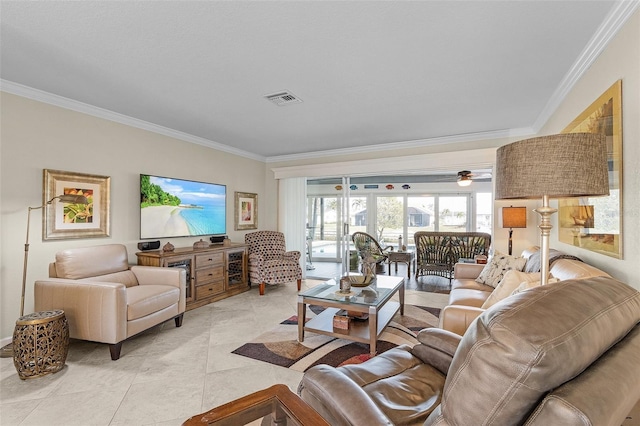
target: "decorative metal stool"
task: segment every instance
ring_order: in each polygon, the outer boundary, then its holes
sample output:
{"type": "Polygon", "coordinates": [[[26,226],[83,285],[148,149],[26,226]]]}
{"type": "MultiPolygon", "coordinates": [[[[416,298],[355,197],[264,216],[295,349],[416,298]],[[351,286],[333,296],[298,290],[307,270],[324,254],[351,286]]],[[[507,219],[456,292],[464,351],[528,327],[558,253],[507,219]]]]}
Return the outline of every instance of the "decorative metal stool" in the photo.
{"type": "Polygon", "coordinates": [[[23,380],[42,376],[60,371],[64,367],[68,352],[69,336],[69,329],[67,320],[63,310],[37,312],[20,317],[16,322],[13,337],[13,354],[14,364],[19,376],[23,380]]]}

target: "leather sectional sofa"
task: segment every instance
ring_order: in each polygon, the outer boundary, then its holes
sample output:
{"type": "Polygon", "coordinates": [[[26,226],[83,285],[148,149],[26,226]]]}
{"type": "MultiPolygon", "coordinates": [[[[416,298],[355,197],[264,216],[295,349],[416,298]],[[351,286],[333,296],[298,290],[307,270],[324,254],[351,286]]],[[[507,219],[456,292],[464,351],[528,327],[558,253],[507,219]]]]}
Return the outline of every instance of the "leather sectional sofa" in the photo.
{"type": "Polygon", "coordinates": [[[411,348],[406,345],[394,348],[363,363],[334,368],[326,365],[313,366],[304,375],[298,389],[299,395],[331,425],[524,425],[533,426],[564,425],[620,425],[640,397],[640,292],[610,277],[593,277],[536,287],[512,296],[494,305],[482,313],[463,336],[437,328],[423,329],[418,336],[419,344],[411,348]]]}
{"type": "MultiPolygon", "coordinates": [[[[440,315],[440,327],[460,335],[464,334],[471,322],[484,311],[481,307],[494,291],[494,287],[479,283],[475,280],[486,265],[459,263],[454,266],[454,278],[452,282],[448,305],[442,311],[440,315]]],[[[573,279],[581,279],[600,276],[610,276],[605,272],[579,260],[564,258],[560,258],[550,263],[550,274],[555,278],[561,281],[573,279]]],[[[529,259],[540,249],[534,246],[523,251],[522,256],[529,259]]]]}

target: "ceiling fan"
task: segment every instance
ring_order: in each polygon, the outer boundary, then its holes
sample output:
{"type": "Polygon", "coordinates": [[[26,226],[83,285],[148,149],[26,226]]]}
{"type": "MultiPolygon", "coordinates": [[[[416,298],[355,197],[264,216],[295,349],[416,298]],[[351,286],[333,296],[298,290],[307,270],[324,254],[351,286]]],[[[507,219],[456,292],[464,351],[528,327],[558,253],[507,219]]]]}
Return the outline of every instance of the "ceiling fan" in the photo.
{"type": "Polygon", "coordinates": [[[457,182],[459,186],[469,186],[474,179],[484,179],[491,178],[491,173],[473,173],[467,170],[457,172],[457,182]]]}

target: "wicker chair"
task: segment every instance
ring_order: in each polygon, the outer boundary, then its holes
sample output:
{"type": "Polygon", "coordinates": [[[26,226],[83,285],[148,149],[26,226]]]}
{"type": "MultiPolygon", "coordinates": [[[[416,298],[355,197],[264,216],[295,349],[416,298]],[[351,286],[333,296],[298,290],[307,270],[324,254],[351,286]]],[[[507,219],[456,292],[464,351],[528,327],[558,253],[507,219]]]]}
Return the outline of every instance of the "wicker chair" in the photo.
{"type": "Polygon", "coordinates": [[[387,261],[389,251],[393,250],[392,246],[381,247],[377,240],[369,234],[362,232],[355,232],[352,236],[352,240],[360,258],[364,258],[365,254],[370,254],[375,260],[377,265],[376,272],[383,272],[384,267],[383,263],[387,261]]]}
{"type": "Polygon", "coordinates": [[[259,284],[259,294],[264,296],[265,284],[279,284],[297,281],[297,287],[299,292],[301,288],[302,271],[299,262],[301,254],[300,251],[286,251],[285,237],[283,233],[275,231],[258,231],[245,235],[245,242],[249,248],[249,256],[248,267],[250,282],[259,284]]]}
{"type": "Polygon", "coordinates": [[[422,275],[434,275],[448,278],[450,283],[453,276],[453,269],[455,264],[462,258],[473,258],[477,255],[487,255],[488,253],[491,241],[491,235],[486,233],[474,232],[433,232],[421,231],[415,233],[414,237],[416,248],[416,279],[422,275]]]}

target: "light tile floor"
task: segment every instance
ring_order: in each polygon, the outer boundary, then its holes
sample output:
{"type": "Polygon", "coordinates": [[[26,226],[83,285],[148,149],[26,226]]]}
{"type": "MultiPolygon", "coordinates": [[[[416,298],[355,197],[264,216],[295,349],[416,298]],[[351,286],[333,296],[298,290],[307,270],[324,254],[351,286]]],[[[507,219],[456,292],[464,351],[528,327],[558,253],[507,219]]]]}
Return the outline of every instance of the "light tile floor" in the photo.
{"type": "MultiPolygon", "coordinates": [[[[0,422],[1,426],[22,425],[83,425],[179,425],[189,417],[244,395],[282,382],[295,391],[303,373],[232,354],[232,350],[271,329],[284,319],[296,314],[297,292],[295,284],[267,286],[265,296],[259,296],[255,287],[250,291],[185,313],[183,327],[176,328],[173,321],[169,321],[123,343],[122,356],[118,361],[111,361],[107,345],[72,340],[65,368],[58,373],[25,381],[19,380],[11,358],[0,358],[0,422]]],[[[447,295],[407,290],[406,303],[443,307],[446,303],[447,295]]],[[[315,285],[320,281],[305,280],[302,289],[315,285]]]]}

